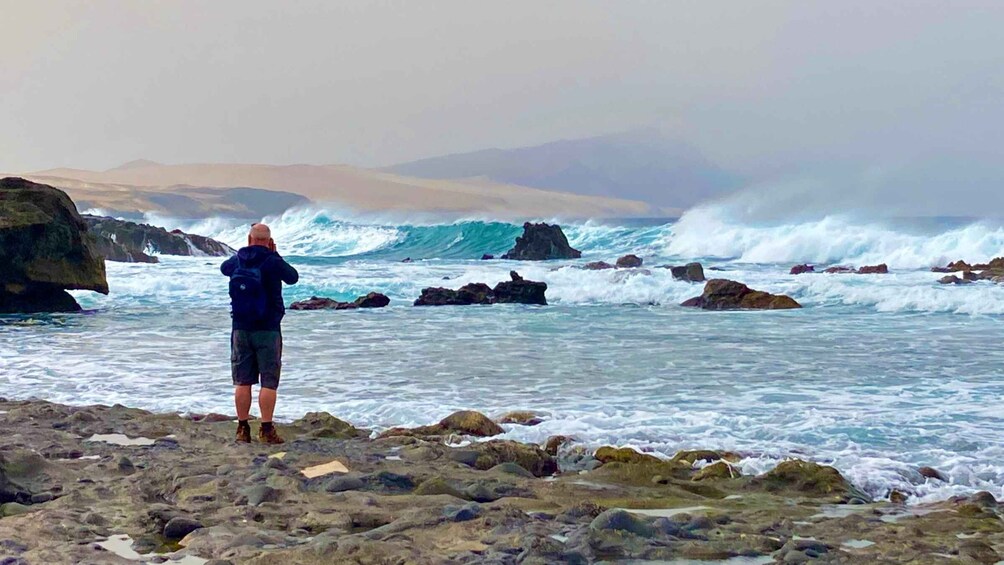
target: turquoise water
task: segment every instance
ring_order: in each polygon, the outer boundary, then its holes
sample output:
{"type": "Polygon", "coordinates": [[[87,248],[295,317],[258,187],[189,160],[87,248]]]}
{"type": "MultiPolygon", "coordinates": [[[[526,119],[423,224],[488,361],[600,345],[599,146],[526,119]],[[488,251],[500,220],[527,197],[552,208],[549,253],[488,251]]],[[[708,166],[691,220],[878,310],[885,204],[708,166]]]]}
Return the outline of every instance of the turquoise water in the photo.
{"type": "MultiPolygon", "coordinates": [[[[497,413],[512,409],[534,409],[548,416],[540,427],[509,427],[507,437],[538,442],[553,434],[573,435],[584,443],[630,445],[668,455],[682,448],[724,448],[742,452],[746,472],[764,471],[786,456],[796,456],[834,464],[859,486],[879,497],[895,487],[927,500],[984,489],[1004,497],[1004,439],[1002,435],[1004,287],[987,283],[963,287],[941,287],[927,267],[960,258],[984,261],[1004,248],[1000,228],[976,223],[923,225],[916,230],[851,224],[835,219],[790,226],[737,226],[685,217],[680,222],[650,221],[569,224],[566,229],[572,244],[585,251],[583,260],[530,263],[478,260],[482,253],[502,254],[522,228],[515,224],[473,221],[439,224],[371,222],[337,218],[325,211],[303,211],[270,220],[282,253],[300,269],[302,284],[287,289],[287,302],[317,294],[347,299],[376,289],[392,297],[390,308],[366,311],[289,312],[284,325],[285,361],[278,417],[290,420],[309,410],[325,410],[366,427],[426,424],[462,407],[497,413]],[[702,259],[709,275],[733,278],[760,289],[791,294],[806,308],[782,312],[702,312],[679,308],[678,303],[701,292],[701,286],[673,280],[666,269],[584,271],[574,267],[586,261],[615,259],[628,251],[644,256],[648,266],[702,259]],[[549,307],[516,306],[416,308],[409,305],[424,287],[505,280],[510,269],[548,283],[549,307]],[[794,262],[874,263],[887,260],[894,271],[887,276],[787,275],[794,262]],[[951,476],[949,484],[925,482],[915,471],[918,465],[931,465],[951,476]]],[[[230,411],[227,296],[217,259],[164,257],[159,265],[109,264],[110,296],[78,294],[88,313],[0,320],[0,385],[6,397],[35,397],[74,403],[112,402],[179,412],[230,411]]],[[[201,229],[238,245],[246,227],[218,219],[201,229]]]]}

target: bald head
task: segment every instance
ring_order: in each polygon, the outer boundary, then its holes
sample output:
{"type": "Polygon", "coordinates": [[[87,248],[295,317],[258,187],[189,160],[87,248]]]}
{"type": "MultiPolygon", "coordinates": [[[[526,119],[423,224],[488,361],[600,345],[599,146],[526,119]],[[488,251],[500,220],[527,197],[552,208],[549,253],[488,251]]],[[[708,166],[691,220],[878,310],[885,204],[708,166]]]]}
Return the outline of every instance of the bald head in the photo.
{"type": "Polygon", "coordinates": [[[252,225],[252,226],[248,236],[248,242],[250,246],[259,245],[271,248],[272,244],[271,232],[269,227],[267,225],[260,223],[252,225]]]}

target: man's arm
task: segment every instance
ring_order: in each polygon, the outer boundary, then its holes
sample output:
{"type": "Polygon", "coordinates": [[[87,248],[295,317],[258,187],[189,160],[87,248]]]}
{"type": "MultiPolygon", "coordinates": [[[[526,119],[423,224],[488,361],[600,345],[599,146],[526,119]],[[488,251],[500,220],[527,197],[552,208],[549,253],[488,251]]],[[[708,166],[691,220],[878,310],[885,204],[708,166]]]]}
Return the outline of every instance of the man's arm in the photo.
{"type": "Polygon", "coordinates": [[[220,269],[223,275],[230,277],[236,268],[238,264],[238,260],[236,256],[232,256],[226,260],[222,263],[220,269]]]}
{"type": "Polygon", "coordinates": [[[293,285],[297,283],[299,278],[298,271],[284,260],[280,257],[278,257],[279,261],[279,274],[282,281],[288,285],[293,285]]]}

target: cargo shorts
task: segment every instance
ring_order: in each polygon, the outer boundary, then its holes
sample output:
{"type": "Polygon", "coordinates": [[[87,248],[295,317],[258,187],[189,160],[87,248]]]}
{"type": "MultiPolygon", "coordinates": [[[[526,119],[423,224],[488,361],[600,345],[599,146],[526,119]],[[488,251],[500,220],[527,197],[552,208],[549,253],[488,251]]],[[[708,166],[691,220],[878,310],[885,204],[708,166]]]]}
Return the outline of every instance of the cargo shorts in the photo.
{"type": "Polygon", "coordinates": [[[232,378],[234,386],[242,386],[260,384],[262,388],[277,389],[279,384],[281,370],[282,338],[280,331],[261,331],[233,330],[231,342],[231,360],[232,378]]]}

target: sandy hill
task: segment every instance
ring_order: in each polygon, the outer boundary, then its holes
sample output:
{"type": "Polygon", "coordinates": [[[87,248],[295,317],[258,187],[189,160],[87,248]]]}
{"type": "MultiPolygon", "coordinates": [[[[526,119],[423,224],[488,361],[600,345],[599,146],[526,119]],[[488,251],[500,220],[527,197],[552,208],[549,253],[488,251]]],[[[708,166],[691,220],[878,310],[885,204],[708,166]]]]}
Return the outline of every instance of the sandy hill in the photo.
{"type": "Polygon", "coordinates": [[[240,202],[222,202],[218,190],[245,187],[304,197],[318,203],[326,203],[361,212],[423,212],[459,215],[487,215],[508,218],[555,217],[622,217],[664,215],[675,211],[658,209],[642,202],[603,197],[587,196],[544,190],[478,179],[458,180],[437,180],[406,177],[390,173],[339,165],[291,165],[201,164],[165,165],[147,161],[135,161],[107,171],[97,171],[63,168],[37,172],[21,176],[63,188],[76,200],[85,202],[90,206],[112,211],[142,211],[149,209],[172,213],[168,196],[186,198],[204,205],[206,215],[216,214],[240,202]]]}

